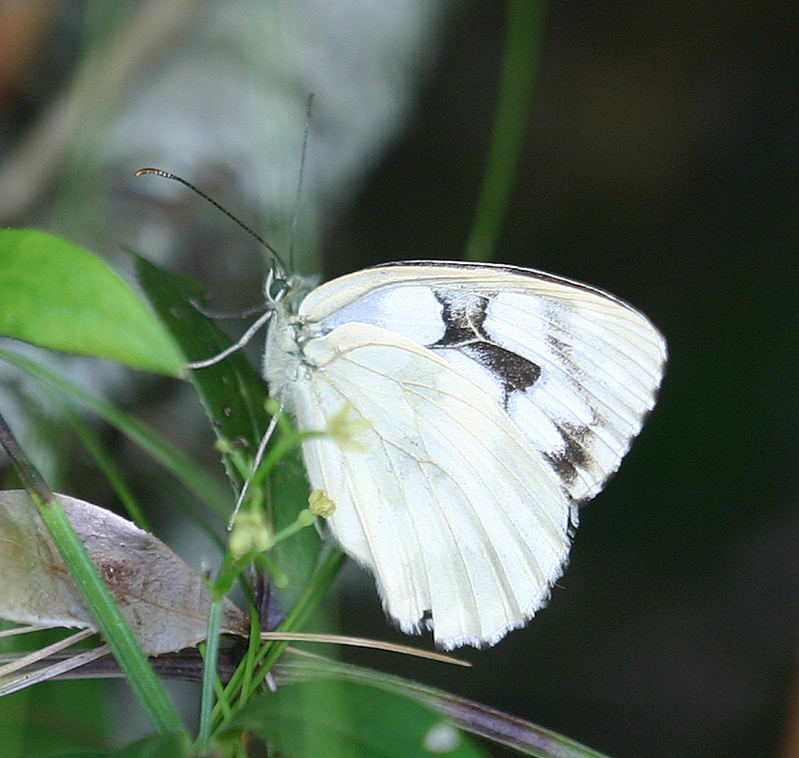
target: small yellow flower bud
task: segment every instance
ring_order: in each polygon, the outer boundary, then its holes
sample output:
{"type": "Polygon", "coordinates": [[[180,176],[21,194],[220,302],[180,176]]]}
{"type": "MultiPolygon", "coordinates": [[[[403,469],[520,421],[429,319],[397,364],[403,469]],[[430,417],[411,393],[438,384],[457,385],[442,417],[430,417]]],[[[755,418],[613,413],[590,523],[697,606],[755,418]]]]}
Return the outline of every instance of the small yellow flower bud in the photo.
{"type": "Polygon", "coordinates": [[[268,550],[272,543],[272,535],[271,530],[262,511],[241,511],[236,517],[229,541],[230,551],[234,558],[238,558],[252,552],[262,552],[268,550]]]}
{"type": "Polygon", "coordinates": [[[266,411],[269,416],[274,416],[281,412],[281,407],[279,401],[269,396],[264,402],[264,406],[266,411]]]}
{"type": "Polygon", "coordinates": [[[327,495],[323,490],[315,490],[310,493],[308,500],[308,509],[315,515],[324,518],[330,517],[335,510],[335,504],[327,495]]]}

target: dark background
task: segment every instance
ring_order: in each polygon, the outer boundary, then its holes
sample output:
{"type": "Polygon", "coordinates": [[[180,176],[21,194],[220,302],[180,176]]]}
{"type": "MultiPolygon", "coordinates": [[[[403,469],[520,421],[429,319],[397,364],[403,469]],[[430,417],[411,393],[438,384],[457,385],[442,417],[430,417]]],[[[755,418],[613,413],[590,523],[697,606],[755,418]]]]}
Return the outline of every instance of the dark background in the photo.
{"type": "MultiPolygon", "coordinates": [[[[519,172],[494,259],[584,280],[621,296],[646,313],[668,338],[671,359],[657,408],[609,488],[585,508],[567,572],[555,588],[549,607],[490,651],[464,653],[475,664],[470,671],[349,654],[349,658],[411,675],[503,709],[616,756],[799,756],[797,653],[799,610],[799,511],[796,456],[797,410],[797,125],[796,8],[792,3],[644,3],[611,5],[586,2],[552,4],[547,11],[538,80],[519,172]]],[[[445,5],[402,124],[375,149],[344,197],[319,203],[318,248],[326,277],[385,260],[461,257],[475,209],[493,116],[504,32],[505,4],[488,2],[445,5]]],[[[30,45],[34,88],[19,77],[2,86],[3,149],[11,154],[80,58],[80,3],[64,4],[30,45]]],[[[171,267],[203,277],[224,302],[257,301],[259,287],[247,241],[198,202],[169,205],[187,251],[171,267]],[[213,259],[220,256],[246,280],[231,296],[214,276],[213,259]]],[[[118,235],[148,222],[134,211],[160,203],[126,179],[139,165],[117,166],[114,174],[106,165],[89,173],[109,196],[110,215],[48,224],[59,182],[1,223],[32,223],[81,238],[107,240],[113,214],[127,214],[118,235]]],[[[401,639],[388,628],[369,580],[352,568],[343,580],[338,615],[344,632],[401,639]]],[[[202,184],[230,208],[241,208],[241,184],[217,165],[202,184]]],[[[163,412],[163,385],[148,383],[131,393],[153,417],[163,412]]],[[[206,109],[214,109],[214,82],[210,79],[206,109]]],[[[301,96],[293,128],[301,135],[301,96]]],[[[186,173],[196,179],[190,160],[180,153],[186,173]]],[[[322,103],[336,94],[316,91],[322,103]]],[[[171,430],[178,441],[192,433],[171,430]]]]}
{"type": "MultiPolygon", "coordinates": [[[[778,754],[795,683],[799,611],[799,504],[797,500],[797,317],[796,70],[790,14],[756,4],[635,4],[608,10],[606,4],[553,4],[548,12],[538,85],[523,161],[496,259],[545,269],[600,285],[638,305],[662,329],[670,344],[670,364],[657,408],[609,489],[585,508],[568,569],[547,608],[527,628],[474,659],[480,681],[458,671],[458,690],[555,729],[617,756],[746,756],[778,754]]],[[[503,18],[500,7],[483,4],[462,18],[449,40],[435,79],[423,90],[418,119],[368,182],[355,207],[325,245],[327,267],[336,273],[379,259],[447,256],[463,249],[490,126],[503,18]]]]}

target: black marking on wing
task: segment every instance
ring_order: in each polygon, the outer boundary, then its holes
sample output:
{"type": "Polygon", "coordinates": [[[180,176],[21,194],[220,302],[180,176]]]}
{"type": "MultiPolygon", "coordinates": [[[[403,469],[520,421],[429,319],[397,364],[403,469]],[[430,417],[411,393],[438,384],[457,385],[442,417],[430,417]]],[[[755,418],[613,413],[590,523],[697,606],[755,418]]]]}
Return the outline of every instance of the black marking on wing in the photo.
{"type": "Polygon", "coordinates": [[[586,449],[587,438],[589,433],[588,427],[563,424],[559,424],[558,429],[564,444],[563,450],[542,453],[546,459],[564,482],[568,485],[572,484],[576,481],[578,474],[578,469],[587,469],[592,461],[586,449]]]}
{"type": "Polygon", "coordinates": [[[427,346],[432,349],[455,348],[487,368],[501,380],[503,385],[503,405],[507,411],[508,400],[512,392],[524,392],[537,381],[541,373],[541,367],[518,354],[494,343],[483,327],[490,299],[484,296],[450,291],[436,291],[436,298],[442,306],[442,317],[445,327],[444,335],[435,343],[427,346]]]}

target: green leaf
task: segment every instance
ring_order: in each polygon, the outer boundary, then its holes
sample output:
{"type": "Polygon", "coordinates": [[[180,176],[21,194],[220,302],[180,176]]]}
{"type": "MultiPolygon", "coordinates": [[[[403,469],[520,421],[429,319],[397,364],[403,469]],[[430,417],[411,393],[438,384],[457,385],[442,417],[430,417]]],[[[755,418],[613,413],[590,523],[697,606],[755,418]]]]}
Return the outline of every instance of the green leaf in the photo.
{"type": "Polygon", "coordinates": [[[189,744],[184,733],[173,733],[171,734],[155,735],[141,739],[112,754],[116,758],[163,758],[167,755],[171,758],[178,758],[189,755],[189,744]]]}
{"type": "Polygon", "coordinates": [[[103,261],[79,247],[48,233],[34,230],[8,229],[0,231],[0,334],[22,340],[45,348],[108,359],[136,368],[176,377],[183,375],[183,359],[163,328],[132,288],[103,261]]]}
{"type": "MultiPolygon", "coordinates": [[[[275,565],[288,579],[288,584],[280,590],[280,594],[291,606],[297,601],[310,580],[318,560],[322,545],[318,532],[313,527],[300,530],[290,538],[273,546],[270,556],[275,565]]],[[[276,533],[285,528],[296,519],[297,511],[306,505],[310,491],[299,449],[290,450],[278,463],[271,476],[273,520],[276,533]]]]}
{"type": "Polygon", "coordinates": [[[322,756],[333,758],[372,756],[379,758],[412,758],[416,756],[447,756],[453,758],[476,758],[483,754],[469,738],[436,713],[404,697],[367,685],[334,679],[282,686],[275,693],[267,693],[252,700],[223,730],[223,735],[243,730],[253,732],[289,757],[322,756]]]}
{"type": "MultiPolygon", "coordinates": [[[[265,383],[246,361],[242,351],[237,351],[220,362],[206,368],[191,371],[189,377],[210,419],[217,437],[254,449],[266,428],[268,419],[263,405],[268,395],[265,383]]],[[[137,277],[159,318],[189,361],[208,359],[231,345],[231,340],[219,329],[214,321],[201,313],[194,304],[204,302],[204,290],[197,282],[164,271],[143,258],[134,254],[137,277]]],[[[227,472],[235,482],[239,474],[232,468],[227,472]]]]}
{"type": "Polygon", "coordinates": [[[296,659],[280,661],[274,671],[279,688],[289,682],[307,682],[334,677],[338,679],[366,685],[410,699],[450,719],[461,729],[495,744],[502,745],[522,754],[537,758],[608,758],[601,753],[551,730],[483,704],[433,687],[376,670],[319,658],[296,659]]]}
{"type": "Polygon", "coordinates": [[[167,756],[171,758],[180,758],[189,756],[188,742],[182,733],[171,733],[169,734],[155,735],[143,738],[117,751],[100,751],[78,752],[61,755],[61,758],[163,758],[167,756]]]}
{"type": "MultiPolygon", "coordinates": [[[[112,730],[111,709],[105,682],[95,681],[63,681],[55,683],[47,683],[3,697],[0,709],[0,756],[48,756],[70,751],[84,750],[108,743],[109,734],[112,730]]],[[[9,641],[5,640],[7,650],[9,641]]]]}
{"type": "MultiPolygon", "coordinates": [[[[243,351],[237,351],[218,363],[206,368],[191,371],[189,377],[210,419],[217,437],[238,445],[244,450],[255,451],[269,420],[263,406],[269,394],[265,382],[246,360],[243,351]]],[[[142,257],[136,256],[136,271],[141,285],[164,324],[189,360],[202,360],[213,356],[230,346],[232,340],[219,329],[214,321],[201,313],[194,304],[204,302],[204,290],[198,283],[161,270],[142,257]]],[[[298,511],[306,505],[309,490],[298,450],[291,450],[275,467],[272,478],[273,526],[277,532],[294,521],[298,511]]],[[[275,547],[271,554],[274,564],[290,579],[287,589],[290,599],[295,599],[306,585],[317,562],[322,542],[314,529],[304,529],[275,547]]],[[[223,459],[229,476],[236,486],[241,486],[240,473],[227,455],[223,459]]]]}

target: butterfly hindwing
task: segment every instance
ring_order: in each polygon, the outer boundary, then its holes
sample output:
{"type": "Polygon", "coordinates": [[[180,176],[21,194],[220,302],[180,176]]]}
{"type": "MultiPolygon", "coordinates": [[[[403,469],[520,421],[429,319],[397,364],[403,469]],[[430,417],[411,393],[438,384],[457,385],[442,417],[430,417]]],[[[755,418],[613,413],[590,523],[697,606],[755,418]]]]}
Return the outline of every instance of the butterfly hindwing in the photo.
{"type": "Polygon", "coordinates": [[[387,611],[405,631],[419,630],[425,611],[431,610],[436,641],[444,647],[495,642],[532,615],[543,603],[568,553],[571,507],[553,471],[488,395],[437,354],[385,329],[361,323],[346,324],[306,345],[305,358],[312,370],[289,390],[298,422],[302,428],[324,428],[345,409],[353,435],[351,442],[324,436],[304,443],[304,455],[312,487],[324,489],[337,505],[330,522],[334,534],[348,552],[374,572],[387,611]]]}

